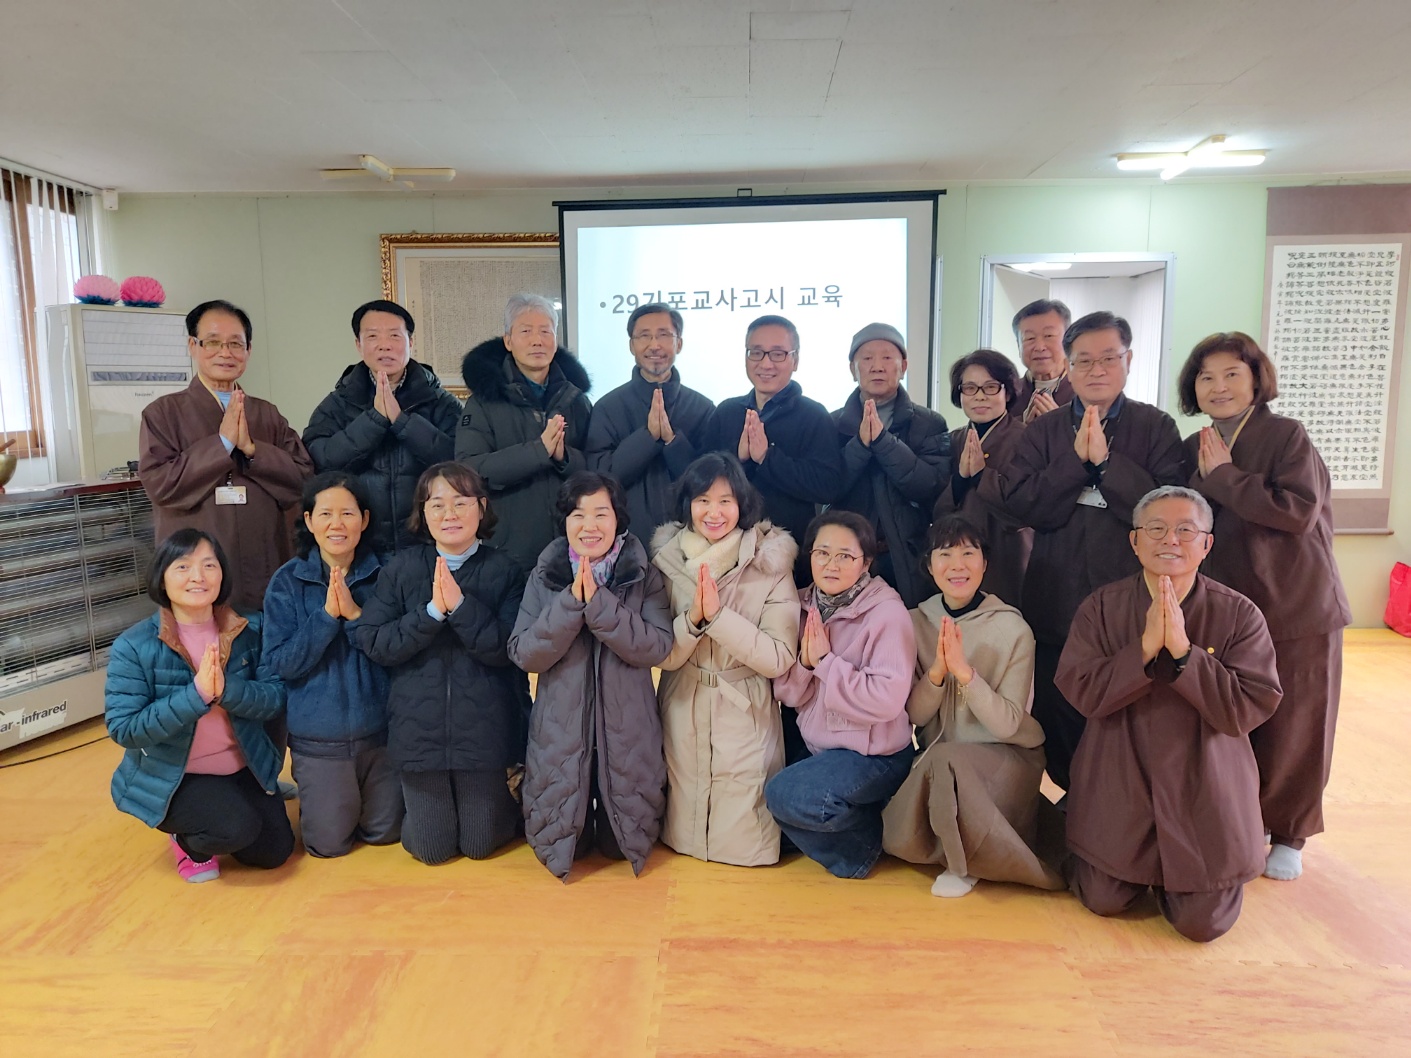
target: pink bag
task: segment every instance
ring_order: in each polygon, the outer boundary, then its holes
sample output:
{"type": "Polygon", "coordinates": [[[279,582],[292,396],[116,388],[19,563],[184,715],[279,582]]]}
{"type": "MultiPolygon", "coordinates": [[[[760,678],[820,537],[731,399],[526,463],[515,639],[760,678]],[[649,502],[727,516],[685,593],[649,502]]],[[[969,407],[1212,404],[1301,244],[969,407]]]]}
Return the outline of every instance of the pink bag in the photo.
{"type": "Polygon", "coordinates": [[[1411,566],[1401,562],[1396,562],[1391,572],[1389,583],[1389,596],[1384,615],[1384,623],[1402,636],[1411,637],[1411,566]]]}

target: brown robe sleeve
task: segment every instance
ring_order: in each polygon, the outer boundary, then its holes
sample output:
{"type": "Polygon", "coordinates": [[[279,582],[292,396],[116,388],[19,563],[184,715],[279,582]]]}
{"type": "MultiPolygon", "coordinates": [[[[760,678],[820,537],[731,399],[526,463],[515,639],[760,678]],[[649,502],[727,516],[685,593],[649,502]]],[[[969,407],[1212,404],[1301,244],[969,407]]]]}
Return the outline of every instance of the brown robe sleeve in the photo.
{"type": "Polygon", "coordinates": [[[244,474],[254,483],[266,491],[281,509],[288,509],[300,502],[303,481],[314,473],[313,463],[299,436],[275,406],[267,402],[247,399],[247,410],[255,453],[253,457],[244,460],[244,474]]]}
{"type": "Polygon", "coordinates": [[[216,487],[224,483],[234,466],[232,454],[226,452],[218,432],[189,443],[183,438],[178,410],[167,402],[157,401],[143,410],[139,438],[139,477],[154,505],[187,512],[195,510],[208,500],[216,487]]]}
{"type": "Polygon", "coordinates": [[[1194,708],[1209,725],[1221,733],[1233,737],[1244,736],[1270,718],[1283,696],[1277,672],[1275,650],[1264,619],[1247,599],[1232,591],[1228,594],[1238,614],[1224,642],[1216,645],[1192,643],[1191,652],[1182,671],[1171,682],[1171,687],[1194,708]]]}

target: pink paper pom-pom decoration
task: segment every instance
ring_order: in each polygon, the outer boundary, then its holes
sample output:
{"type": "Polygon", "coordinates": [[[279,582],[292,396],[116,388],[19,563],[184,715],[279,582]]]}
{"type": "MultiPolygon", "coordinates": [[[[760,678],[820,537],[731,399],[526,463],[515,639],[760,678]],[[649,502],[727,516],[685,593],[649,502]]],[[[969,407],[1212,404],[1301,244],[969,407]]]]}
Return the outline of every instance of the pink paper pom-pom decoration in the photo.
{"type": "Polygon", "coordinates": [[[135,276],[126,278],[121,284],[120,293],[124,305],[131,307],[143,307],[152,308],[159,307],[165,302],[165,291],[159,282],[152,277],[135,276]]]}
{"type": "Polygon", "coordinates": [[[113,305],[122,296],[118,283],[106,275],[86,275],[75,281],[73,292],[75,297],[80,303],[113,305]]]}

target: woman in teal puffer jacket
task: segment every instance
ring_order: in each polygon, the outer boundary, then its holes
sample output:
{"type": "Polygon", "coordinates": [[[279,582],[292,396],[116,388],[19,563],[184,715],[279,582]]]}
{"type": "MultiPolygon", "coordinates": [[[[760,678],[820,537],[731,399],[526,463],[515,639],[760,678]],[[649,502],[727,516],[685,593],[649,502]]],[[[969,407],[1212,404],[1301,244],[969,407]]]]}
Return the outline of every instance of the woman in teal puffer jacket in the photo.
{"type": "Polygon", "coordinates": [[[112,645],[105,692],[105,719],[111,737],[127,751],[113,778],[111,792],[117,808],[170,835],[178,872],[185,881],[207,881],[219,876],[218,855],[228,853],[247,866],[273,869],[291,855],[295,839],[276,784],[281,760],[263,725],[283,711],[286,691],[278,680],[260,671],[260,615],[241,616],[224,603],[230,588],[220,544],[200,529],[178,530],[158,547],[148,577],[148,593],[162,609],[121,635],[112,645]]]}

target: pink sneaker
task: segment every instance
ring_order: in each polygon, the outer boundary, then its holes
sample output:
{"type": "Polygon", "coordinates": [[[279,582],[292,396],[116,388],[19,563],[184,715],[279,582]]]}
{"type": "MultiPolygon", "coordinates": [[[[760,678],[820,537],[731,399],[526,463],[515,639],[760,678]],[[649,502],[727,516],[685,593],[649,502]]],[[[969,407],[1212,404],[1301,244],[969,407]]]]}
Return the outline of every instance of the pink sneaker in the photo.
{"type": "Polygon", "coordinates": [[[187,882],[196,883],[218,879],[220,875],[218,862],[215,857],[199,862],[193,860],[181,847],[173,834],[169,839],[179,875],[187,882]]]}

